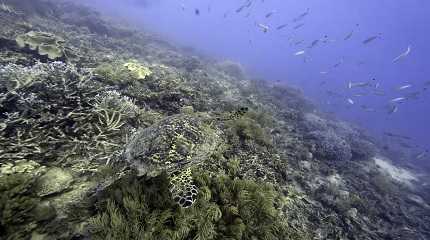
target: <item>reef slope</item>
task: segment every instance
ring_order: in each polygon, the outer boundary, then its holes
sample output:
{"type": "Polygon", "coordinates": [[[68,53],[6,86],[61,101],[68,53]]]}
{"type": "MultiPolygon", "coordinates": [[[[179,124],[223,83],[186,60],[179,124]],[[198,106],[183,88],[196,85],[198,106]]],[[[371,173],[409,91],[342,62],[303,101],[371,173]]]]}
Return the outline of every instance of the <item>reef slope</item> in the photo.
{"type": "Polygon", "coordinates": [[[361,129],[322,114],[296,89],[249,78],[238,63],[218,62],[207,57],[195,56],[164,41],[153,34],[136,30],[108,21],[92,10],[59,1],[25,0],[3,0],[0,10],[0,239],[361,239],[430,239],[430,189],[425,177],[417,174],[415,170],[393,165],[382,148],[361,129]]]}

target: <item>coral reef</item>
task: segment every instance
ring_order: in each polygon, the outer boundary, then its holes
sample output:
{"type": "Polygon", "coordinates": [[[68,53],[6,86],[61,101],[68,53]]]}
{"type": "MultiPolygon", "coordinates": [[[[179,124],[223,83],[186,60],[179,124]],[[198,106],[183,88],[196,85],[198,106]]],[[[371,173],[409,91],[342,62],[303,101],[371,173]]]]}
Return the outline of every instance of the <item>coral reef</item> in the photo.
{"type": "Polygon", "coordinates": [[[48,0],[4,0],[0,4],[0,154],[0,238],[9,239],[297,239],[430,239],[428,182],[412,168],[406,169],[386,161],[381,146],[363,130],[320,113],[310,101],[297,89],[256,79],[249,79],[240,64],[227,61],[218,63],[193,51],[178,49],[156,36],[108,21],[92,10],[69,2],[48,0]]]}

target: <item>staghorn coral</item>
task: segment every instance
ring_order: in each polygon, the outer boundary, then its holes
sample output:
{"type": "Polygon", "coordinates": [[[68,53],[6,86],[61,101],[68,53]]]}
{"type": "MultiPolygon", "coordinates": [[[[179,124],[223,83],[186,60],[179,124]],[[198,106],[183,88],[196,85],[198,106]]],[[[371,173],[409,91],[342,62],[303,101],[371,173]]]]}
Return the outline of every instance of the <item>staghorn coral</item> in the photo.
{"type": "Polygon", "coordinates": [[[9,91],[13,91],[18,89],[24,87],[28,86],[38,81],[47,77],[49,73],[46,71],[45,64],[41,63],[38,63],[32,66],[28,67],[12,64],[8,64],[4,66],[0,66],[0,83],[9,91]]]}
{"type": "MultiPolygon", "coordinates": [[[[108,161],[119,154],[122,133],[118,131],[124,123],[125,117],[121,113],[107,109],[95,108],[96,102],[95,100],[100,88],[91,82],[92,77],[91,73],[83,69],[77,69],[72,65],[59,62],[53,62],[48,64],[41,63],[31,67],[13,66],[14,71],[20,75],[32,79],[25,84],[13,87],[13,91],[7,92],[2,103],[4,107],[5,116],[3,120],[6,125],[0,136],[1,153],[0,158],[22,159],[28,157],[45,160],[62,158],[63,160],[72,159],[78,156],[86,156],[89,160],[108,161]],[[31,76],[34,71],[40,73],[31,76]]],[[[2,73],[7,76],[4,80],[12,86],[16,79],[16,74],[11,74],[10,68],[6,67],[2,73]]]]}
{"type": "Polygon", "coordinates": [[[121,95],[118,91],[110,90],[99,94],[95,98],[95,102],[94,106],[96,109],[103,110],[111,109],[112,110],[118,112],[124,116],[130,117],[134,117],[139,114],[140,108],[135,104],[134,100],[126,96],[121,95]]]}

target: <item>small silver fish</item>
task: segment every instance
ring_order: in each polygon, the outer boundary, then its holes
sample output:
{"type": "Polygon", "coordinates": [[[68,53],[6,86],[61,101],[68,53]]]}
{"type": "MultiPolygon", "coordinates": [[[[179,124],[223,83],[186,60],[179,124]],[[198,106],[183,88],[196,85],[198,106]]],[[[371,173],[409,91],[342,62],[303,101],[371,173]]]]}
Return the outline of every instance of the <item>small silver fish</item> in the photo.
{"type": "Polygon", "coordinates": [[[354,30],[353,30],[347,35],[346,36],[344,39],[345,41],[351,38],[354,32],[354,30]]]}
{"type": "Polygon", "coordinates": [[[394,105],[392,106],[391,106],[388,112],[390,114],[396,113],[398,110],[398,106],[394,105]]]}
{"type": "Polygon", "coordinates": [[[336,68],[341,65],[344,61],[342,58],[340,61],[332,66],[334,68],[336,68]]]}
{"type": "Polygon", "coordinates": [[[398,89],[398,90],[402,90],[412,87],[412,85],[411,84],[407,84],[407,85],[400,86],[398,89]]]}
{"type": "Polygon", "coordinates": [[[354,101],[350,98],[347,99],[347,100],[349,104],[353,105],[354,103],[354,101]]]}
{"type": "Polygon", "coordinates": [[[407,56],[408,56],[411,50],[411,46],[409,45],[407,48],[407,50],[392,60],[393,64],[394,63],[407,56]]]}
{"type": "Polygon", "coordinates": [[[418,154],[417,154],[415,158],[418,160],[423,158],[427,155],[428,151],[429,150],[426,150],[422,152],[418,154]]]}
{"type": "Polygon", "coordinates": [[[264,33],[268,32],[269,28],[268,26],[262,24],[258,24],[258,28],[259,26],[264,33]]]}
{"type": "Polygon", "coordinates": [[[309,10],[311,9],[307,8],[306,12],[305,12],[301,14],[297,17],[293,19],[293,22],[297,22],[301,20],[306,16],[309,14],[309,10]]]}
{"type": "Polygon", "coordinates": [[[379,39],[379,35],[375,35],[375,36],[370,37],[366,39],[361,43],[366,44],[367,44],[377,39],[378,37],[379,39]]]}
{"type": "Polygon", "coordinates": [[[373,91],[374,94],[378,96],[385,96],[385,93],[382,91],[378,91],[377,90],[373,91]]]}
{"type": "Polygon", "coordinates": [[[397,98],[391,99],[390,102],[400,102],[406,100],[406,98],[404,97],[399,97],[397,98]]]}
{"type": "Polygon", "coordinates": [[[398,134],[393,133],[385,131],[384,134],[385,135],[389,136],[390,137],[399,138],[407,140],[411,140],[411,138],[407,136],[405,136],[398,134]]]}
{"type": "Polygon", "coordinates": [[[244,5],[240,6],[237,10],[236,8],[236,13],[240,13],[246,6],[247,5],[244,5]]]}
{"type": "Polygon", "coordinates": [[[287,24],[284,24],[280,25],[275,29],[279,30],[283,29],[285,27],[289,25],[287,24]]]}
{"type": "Polygon", "coordinates": [[[316,40],[315,40],[310,44],[312,45],[308,46],[308,48],[312,48],[316,46],[319,42],[321,40],[318,39],[316,40]]]}
{"type": "Polygon", "coordinates": [[[421,93],[422,92],[416,91],[414,92],[408,93],[406,96],[406,98],[411,99],[417,99],[421,93]]]}
{"type": "Polygon", "coordinates": [[[361,105],[361,108],[366,112],[374,112],[377,111],[373,108],[369,107],[365,105],[361,105]]]}
{"type": "Polygon", "coordinates": [[[302,23],[300,24],[299,24],[295,26],[294,27],[295,30],[300,28],[306,24],[302,23]]]}
{"type": "Polygon", "coordinates": [[[368,82],[358,82],[354,83],[350,81],[348,84],[348,88],[351,89],[357,87],[366,87],[370,85],[370,83],[368,82]]]}
{"type": "Polygon", "coordinates": [[[305,54],[305,52],[306,51],[302,50],[297,52],[293,55],[297,56],[305,54]]]}
{"type": "Polygon", "coordinates": [[[296,42],[295,41],[294,45],[298,45],[304,42],[304,40],[300,40],[296,42]]]}
{"type": "Polygon", "coordinates": [[[265,16],[265,18],[268,18],[272,16],[276,11],[274,11],[267,13],[265,16]]]}

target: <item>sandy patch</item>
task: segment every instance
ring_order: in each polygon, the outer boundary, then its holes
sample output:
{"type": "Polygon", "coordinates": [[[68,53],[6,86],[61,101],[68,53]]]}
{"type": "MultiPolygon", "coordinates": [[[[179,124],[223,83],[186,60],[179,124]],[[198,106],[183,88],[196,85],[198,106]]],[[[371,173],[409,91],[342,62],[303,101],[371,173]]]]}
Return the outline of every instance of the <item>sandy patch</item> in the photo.
{"type": "Polygon", "coordinates": [[[374,161],[377,166],[379,167],[381,171],[392,177],[393,179],[403,183],[410,184],[414,181],[418,181],[418,178],[412,172],[402,168],[394,166],[392,163],[385,159],[378,157],[374,157],[374,161]]]}

